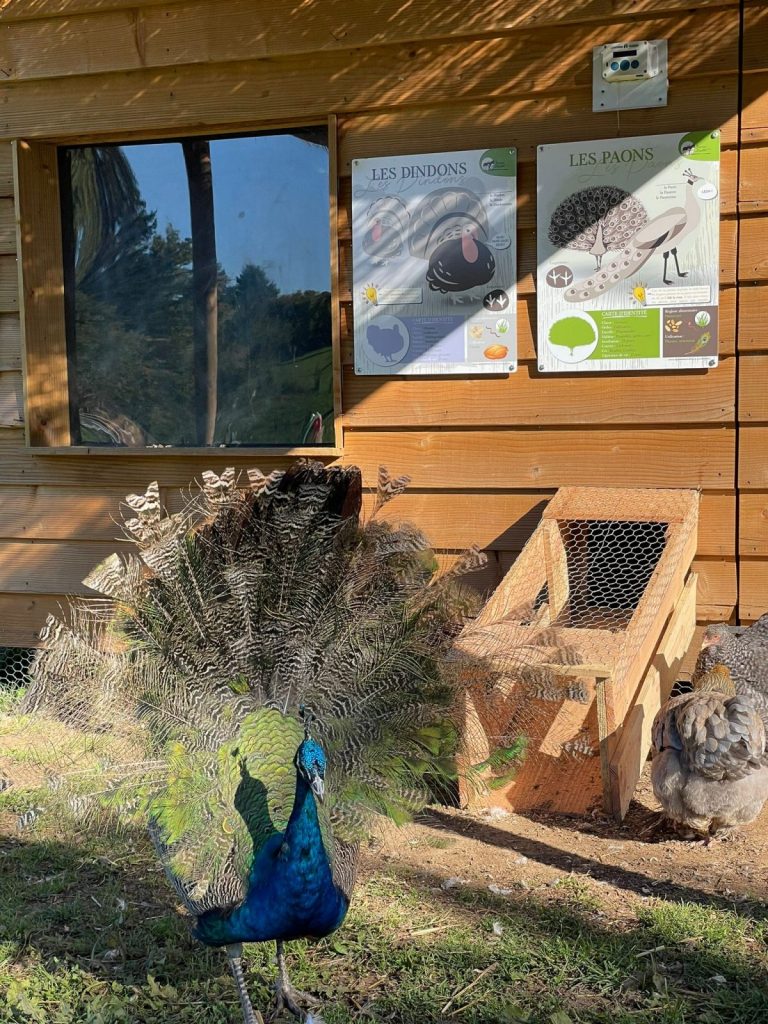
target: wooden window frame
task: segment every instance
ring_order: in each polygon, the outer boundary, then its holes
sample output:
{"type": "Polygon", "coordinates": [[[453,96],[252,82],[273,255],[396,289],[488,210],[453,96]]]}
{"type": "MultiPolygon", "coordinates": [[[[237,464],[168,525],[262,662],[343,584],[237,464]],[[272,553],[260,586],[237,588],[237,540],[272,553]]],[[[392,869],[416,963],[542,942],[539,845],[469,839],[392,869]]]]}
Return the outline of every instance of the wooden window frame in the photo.
{"type": "MultiPolygon", "coordinates": [[[[254,133],[324,124],[328,129],[332,355],[334,442],[323,446],[217,446],[204,447],[96,446],[71,444],[64,273],[58,151],[62,146],[167,141],[177,138],[226,136],[227,132],[175,131],[160,136],[147,132],[146,138],[125,137],[46,141],[18,139],[12,143],[16,210],[25,433],[26,445],[37,453],[102,455],[135,454],[168,457],[209,455],[213,453],[243,456],[338,456],[343,455],[339,271],[337,118],[333,114],[324,121],[311,120],[251,127],[254,133]]],[[[244,135],[242,124],[231,134],[244,135]]]]}

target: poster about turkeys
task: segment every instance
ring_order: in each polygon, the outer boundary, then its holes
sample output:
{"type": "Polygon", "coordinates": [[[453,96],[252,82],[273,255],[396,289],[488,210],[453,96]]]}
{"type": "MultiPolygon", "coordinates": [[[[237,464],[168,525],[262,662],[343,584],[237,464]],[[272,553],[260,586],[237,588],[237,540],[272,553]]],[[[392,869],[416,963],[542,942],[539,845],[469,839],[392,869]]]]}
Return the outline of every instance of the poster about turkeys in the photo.
{"type": "Polygon", "coordinates": [[[512,148],[353,160],[352,179],[354,338],[356,373],[364,375],[507,373],[516,369],[516,259],[515,236],[516,192],[516,151],[512,148]]]}
{"type": "Polygon", "coordinates": [[[716,366],[718,350],[719,217],[719,132],[715,131],[538,146],[538,267],[537,272],[538,360],[541,370],[553,372],[616,370],[690,369],[716,366]]]}

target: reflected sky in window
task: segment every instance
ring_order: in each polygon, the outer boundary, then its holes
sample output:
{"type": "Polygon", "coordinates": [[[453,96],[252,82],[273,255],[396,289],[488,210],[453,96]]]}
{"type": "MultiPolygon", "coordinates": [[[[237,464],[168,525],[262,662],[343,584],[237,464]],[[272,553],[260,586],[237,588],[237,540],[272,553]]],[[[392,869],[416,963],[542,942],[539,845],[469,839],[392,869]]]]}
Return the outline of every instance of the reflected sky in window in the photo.
{"type": "MultiPolygon", "coordinates": [[[[270,136],[211,140],[211,153],[218,260],[230,277],[236,277],[247,262],[261,266],[283,293],[306,290],[330,290],[328,199],[328,149],[288,135],[270,136]]],[[[182,186],[185,180],[184,158],[179,142],[123,146],[149,211],[156,211],[161,232],[171,223],[185,238],[191,234],[188,193],[182,186]]]]}

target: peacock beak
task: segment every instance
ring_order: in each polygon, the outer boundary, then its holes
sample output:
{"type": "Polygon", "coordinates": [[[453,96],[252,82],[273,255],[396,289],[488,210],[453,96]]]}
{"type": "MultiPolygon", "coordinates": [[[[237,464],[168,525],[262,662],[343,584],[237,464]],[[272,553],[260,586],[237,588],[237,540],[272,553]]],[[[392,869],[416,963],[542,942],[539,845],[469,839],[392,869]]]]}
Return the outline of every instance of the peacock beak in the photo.
{"type": "Polygon", "coordinates": [[[312,791],[317,799],[320,803],[324,803],[324,781],[322,777],[316,774],[310,783],[312,791]]]}

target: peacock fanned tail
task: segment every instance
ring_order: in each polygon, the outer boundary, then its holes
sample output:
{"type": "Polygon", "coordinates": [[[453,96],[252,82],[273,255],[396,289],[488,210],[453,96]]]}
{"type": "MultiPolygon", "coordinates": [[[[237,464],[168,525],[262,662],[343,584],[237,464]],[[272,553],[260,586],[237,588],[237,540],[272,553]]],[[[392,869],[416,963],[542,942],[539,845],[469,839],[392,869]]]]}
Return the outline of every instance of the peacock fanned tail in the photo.
{"type": "Polygon", "coordinates": [[[369,834],[377,816],[406,821],[453,775],[457,733],[452,716],[460,676],[449,671],[452,643],[476,607],[476,598],[459,582],[460,573],[476,567],[479,556],[470,553],[452,573],[437,574],[435,559],[421,531],[410,525],[394,525],[376,514],[408,481],[382,472],[370,519],[361,519],[362,488],[359,470],[301,461],[284,472],[265,476],[254,469],[239,483],[233,470],[207,474],[179,513],[164,514],[156,483],[144,495],[129,495],[125,532],[135,546],[130,555],[112,555],[85,580],[100,596],[73,601],[66,622],[50,619],[21,709],[42,739],[34,745],[49,777],[48,801],[107,828],[146,823],[175,887],[193,913],[234,905],[243,897],[252,858],[269,838],[286,827],[295,790],[294,756],[303,734],[301,716],[311,715],[330,764],[321,822],[325,846],[343,884],[352,887],[356,845],[369,834]]]}

